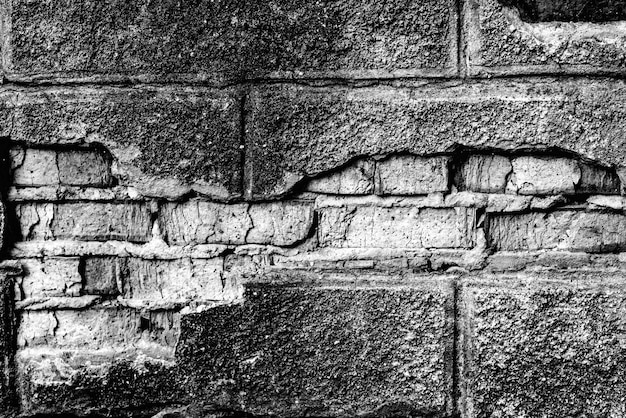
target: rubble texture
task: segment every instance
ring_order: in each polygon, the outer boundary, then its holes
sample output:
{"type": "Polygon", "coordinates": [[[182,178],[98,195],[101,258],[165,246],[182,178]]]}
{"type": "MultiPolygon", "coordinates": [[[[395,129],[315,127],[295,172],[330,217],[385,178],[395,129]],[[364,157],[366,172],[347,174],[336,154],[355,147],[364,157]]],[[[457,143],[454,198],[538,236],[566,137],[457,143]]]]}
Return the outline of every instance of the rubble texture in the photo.
{"type": "Polygon", "coordinates": [[[354,418],[620,418],[626,416],[624,277],[626,269],[626,27],[623,0],[442,0],[344,1],[0,0],[0,360],[0,417],[13,418],[354,418]]]}

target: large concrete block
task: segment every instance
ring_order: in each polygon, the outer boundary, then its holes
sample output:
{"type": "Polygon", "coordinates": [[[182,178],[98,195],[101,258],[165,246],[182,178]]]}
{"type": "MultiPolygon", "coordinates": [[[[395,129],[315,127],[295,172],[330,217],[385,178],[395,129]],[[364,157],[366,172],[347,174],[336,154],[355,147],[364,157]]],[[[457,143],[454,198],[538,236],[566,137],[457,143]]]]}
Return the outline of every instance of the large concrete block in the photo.
{"type": "Polygon", "coordinates": [[[289,276],[263,278],[277,283],[248,284],[241,304],[213,308],[201,313],[184,316],[181,325],[181,337],[177,347],[177,358],[188,389],[198,402],[208,404],[215,408],[282,417],[317,416],[356,416],[361,414],[411,416],[447,416],[452,413],[452,287],[449,278],[411,277],[361,277],[364,283],[354,282],[354,275],[336,275],[325,280],[305,272],[295,272],[289,276]]]}
{"type": "Polygon", "coordinates": [[[516,0],[469,0],[465,6],[465,31],[467,62],[470,75],[478,76],[528,74],[622,74],[626,73],[626,26],[623,21],[618,21],[609,14],[602,17],[601,7],[612,4],[623,10],[624,3],[619,1],[605,2],[592,1],[584,2],[588,8],[595,8],[597,13],[576,13],[576,19],[558,11],[563,2],[524,2],[516,0]],[[540,3],[548,6],[540,11],[528,3],[540,3]],[[527,7],[506,6],[502,4],[525,3],[527,7]],[[564,18],[578,22],[559,22],[564,18]],[[585,19],[598,20],[598,22],[584,22],[585,19]],[[532,23],[534,19],[541,22],[532,23]]]}
{"type": "Polygon", "coordinates": [[[464,416],[475,418],[500,417],[621,417],[626,415],[626,289],[621,275],[608,273],[553,273],[538,275],[488,276],[464,280],[461,289],[462,330],[461,334],[462,360],[461,376],[464,416]]]}
{"type": "Polygon", "coordinates": [[[623,105],[626,95],[626,85],[621,81],[560,80],[558,84],[541,78],[532,82],[500,81],[426,84],[412,88],[375,87],[354,89],[344,88],[317,88],[289,85],[254,88],[248,100],[246,150],[249,177],[246,181],[246,194],[256,198],[266,198],[284,193],[306,176],[316,176],[339,167],[360,156],[396,153],[430,154],[448,151],[459,145],[483,149],[496,148],[508,150],[517,149],[559,147],[611,165],[626,165],[626,110],[623,105]]]}
{"type": "MultiPolygon", "coordinates": [[[[217,90],[202,88],[80,88],[54,88],[23,91],[0,96],[0,106],[8,108],[11,115],[2,126],[2,133],[15,141],[40,145],[69,145],[97,143],[104,146],[116,162],[113,174],[120,185],[131,186],[143,194],[151,196],[179,197],[193,190],[222,200],[240,196],[242,174],[240,140],[240,98],[237,92],[229,89],[217,90]]],[[[99,166],[106,170],[109,156],[102,156],[93,167],[86,167],[83,154],[61,153],[58,163],[62,184],[109,184],[109,173],[88,173],[99,166]]],[[[20,184],[41,184],[41,180],[28,173],[21,173],[20,184]]],[[[56,181],[60,176],[49,171],[56,181]]],[[[43,175],[40,168],[35,174],[43,175]]]]}
{"type": "Polygon", "coordinates": [[[100,1],[20,0],[9,2],[2,12],[10,16],[11,32],[5,50],[8,77],[12,79],[34,79],[62,77],[95,79],[128,77],[141,80],[172,80],[235,79],[260,77],[313,76],[381,77],[390,76],[449,76],[456,72],[457,12],[455,2],[434,0],[381,3],[377,1],[312,2],[303,0],[266,2],[256,1],[211,1],[179,2],[168,0],[128,2],[124,0],[100,1]]]}

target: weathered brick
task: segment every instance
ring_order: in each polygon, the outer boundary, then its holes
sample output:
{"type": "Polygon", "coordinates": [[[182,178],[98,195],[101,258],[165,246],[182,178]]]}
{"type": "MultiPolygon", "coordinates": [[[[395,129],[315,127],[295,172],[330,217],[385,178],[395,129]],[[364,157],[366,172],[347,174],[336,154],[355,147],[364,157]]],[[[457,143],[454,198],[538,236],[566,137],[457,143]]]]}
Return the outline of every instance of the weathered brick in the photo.
{"type": "Polygon", "coordinates": [[[209,243],[244,244],[247,233],[253,225],[248,214],[248,204],[235,204],[229,205],[198,200],[192,200],[184,203],[166,203],[161,206],[159,217],[161,229],[166,235],[169,244],[204,244],[209,243]]]}
{"type": "Polygon", "coordinates": [[[177,357],[189,389],[197,399],[211,399],[217,409],[232,409],[256,415],[291,416],[354,416],[376,414],[447,416],[452,413],[452,285],[446,276],[435,280],[423,277],[412,277],[405,282],[393,284],[395,276],[363,277],[369,285],[354,284],[353,275],[335,275],[322,285],[319,276],[297,271],[289,276],[265,277],[287,285],[248,284],[243,303],[213,308],[202,313],[183,316],[181,324],[181,336],[177,348],[177,357]],[[291,280],[316,283],[321,285],[293,286],[291,280]]]}
{"type": "Polygon", "coordinates": [[[116,240],[146,242],[151,238],[151,226],[150,211],[147,205],[142,203],[73,203],[45,204],[28,203],[16,205],[16,212],[23,240],[62,239],[91,240],[97,241],[116,240]]]}
{"type": "Polygon", "coordinates": [[[462,334],[460,346],[463,352],[462,371],[465,410],[472,411],[472,417],[483,418],[498,416],[515,417],[528,416],[563,417],[572,415],[618,417],[626,413],[624,398],[626,394],[626,353],[625,349],[626,329],[626,294],[621,276],[578,272],[577,277],[569,272],[563,274],[551,273],[542,275],[536,274],[515,277],[489,276],[464,280],[461,289],[462,334]]]}
{"type": "Polygon", "coordinates": [[[376,166],[376,193],[384,195],[401,195],[424,194],[436,192],[444,192],[448,191],[448,166],[449,158],[445,157],[432,157],[428,158],[413,156],[394,156],[378,162],[376,166]]]}
{"type": "Polygon", "coordinates": [[[187,74],[187,79],[304,76],[350,76],[431,75],[442,76],[454,74],[456,62],[456,7],[452,1],[429,0],[396,4],[383,4],[374,0],[331,3],[280,0],[274,3],[237,1],[217,2],[206,0],[183,4],[164,0],[127,2],[122,0],[103,2],[84,1],[76,3],[57,1],[20,0],[11,2],[10,14],[13,30],[8,45],[11,51],[6,70],[11,78],[38,78],[62,75],[69,77],[107,76],[168,79],[187,74]]]}
{"type": "Polygon", "coordinates": [[[123,353],[104,350],[97,352],[90,350],[35,350],[19,350],[17,357],[19,407],[22,414],[30,416],[54,416],[60,413],[69,415],[124,416],[131,410],[150,411],[154,404],[177,404],[184,400],[184,385],[178,377],[177,369],[173,361],[150,356],[154,353],[123,353]]]}
{"type": "Polygon", "coordinates": [[[577,191],[581,193],[604,194],[620,194],[621,186],[621,182],[618,175],[611,169],[592,164],[582,163],[580,163],[581,175],[581,179],[579,185],[578,183],[577,191]]]}
{"type": "Polygon", "coordinates": [[[292,245],[305,239],[309,234],[313,225],[314,212],[313,211],[313,205],[309,203],[288,201],[282,202],[262,204],[252,204],[249,209],[249,215],[252,222],[252,226],[246,237],[246,243],[267,244],[282,246],[292,245]]]}
{"type": "Polygon", "coordinates": [[[223,262],[222,258],[206,259],[191,259],[187,258],[172,260],[147,260],[136,258],[128,258],[127,263],[128,277],[124,278],[124,297],[151,300],[185,301],[196,300],[206,301],[211,300],[224,300],[226,296],[223,292],[223,262]]]}
{"type": "Polygon", "coordinates": [[[318,240],[321,246],[330,247],[421,248],[464,248],[474,246],[474,235],[475,213],[473,209],[465,208],[444,209],[394,208],[359,206],[339,208],[324,208],[319,210],[318,240]]]}
{"type": "Polygon", "coordinates": [[[626,216],[616,213],[586,212],[561,210],[549,213],[509,214],[494,214],[490,216],[487,235],[489,243],[494,249],[508,251],[548,249],[595,252],[608,252],[626,249],[626,216]]]}
{"type": "MultiPolygon", "coordinates": [[[[626,69],[626,46],[621,22],[605,22],[601,25],[591,23],[577,22],[565,24],[558,22],[530,24],[523,21],[515,7],[505,7],[497,0],[472,0],[466,5],[465,22],[469,71],[471,75],[558,73],[573,74],[623,74],[626,69]]],[[[599,2],[587,2],[587,4],[597,6],[599,2]]]]}
{"type": "Polygon", "coordinates": [[[329,174],[324,174],[319,177],[312,179],[307,183],[306,190],[313,192],[331,194],[360,195],[369,194],[374,193],[374,182],[375,164],[373,160],[367,159],[360,159],[337,172],[329,174]]]}
{"type": "Polygon", "coordinates": [[[60,181],[59,178],[59,172],[57,164],[57,154],[54,150],[43,149],[23,148],[12,148],[10,152],[13,177],[12,181],[15,186],[35,186],[58,185],[60,181]]]}
{"type": "Polygon", "coordinates": [[[176,312],[163,311],[143,312],[132,309],[112,308],[92,309],[82,311],[73,310],[45,311],[21,311],[17,341],[20,348],[42,346],[65,349],[90,349],[95,350],[105,347],[122,349],[142,344],[146,347],[153,346],[174,347],[178,338],[180,327],[180,315],[176,312]]]}
{"type": "Polygon", "coordinates": [[[84,293],[90,295],[117,295],[123,286],[122,278],[128,276],[127,269],[127,259],[120,257],[87,257],[84,261],[84,293]]]}
{"type": "Polygon", "coordinates": [[[58,165],[60,182],[65,185],[82,186],[107,186],[111,184],[112,180],[110,169],[110,158],[101,151],[62,151],[58,153],[58,165]]]}
{"type": "Polygon", "coordinates": [[[24,259],[20,261],[24,271],[24,274],[16,280],[16,298],[21,299],[54,296],[79,296],[82,289],[82,278],[79,271],[79,258],[75,257],[47,257],[42,260],[38,259],[24,259]]]}
{"type": "MultiPolygon", "coordinates": [[[[16,93],[5,105],[12,110],[5,134],[15,141],[48,146],[62,144],[70,145],[95,143],[105,147],[116,161],[116,177],[120,185],[130,186],[149,196],[179,197],[193,190],[221,199],[241,196],[240,101],[239,93],[232,89],[182,88],[169,87],[157,88],[92,88],[83,86],[79,88],[47,88],[16,93]]],[[[109,161],[100,160],[103,155],[85,166],[79,155],[70,152],[61,156],[63,181],[83,185],[92,181],[110,181],[108,174],[102,179],[96,172],[99,166],[104,170],[109,161]]],[[[67,5],[54,8],[66,9],[67,5]]]]}
{"type": "Polygon", "coordinates": [[[261,198],[282,195],[303,177],[314,176],[341,166],[359,156],[398,153],[425,155],[447,152],[455,146],[464,145],[474,148],[512,150],[534,148],[559,147],[607,165],[626,165],[626,87],[623,81],[560,80],[558,84],[541,78],[532,82],[507,80],[491,80],[484,82],[423,84],[413,88],[372,87],[355,89],[288,85],[253,87],[248,101],[246,145],[247,162],[250,174],[246,188],[249,195],[261,198]]]}
{"type": "Polygon", "coordinates": [[[525,195],[538,195],[567,193],[571,194],[575,192],[576,186],[581,181],[581,170],[576,160],[564,158],[524,156],[512,159],[513,172],[509,179],[507,186],[507,192],[517,193],[525,195]]]}
{"type": "Polygon", "coordinates": [[[461,190],[466,190],[485,193],[504,193],[508,178],[513,169],[510,158],[502,155],[490,154],[477,154],[475,155],[470,155],[463,159],[458,170],[456,180],[457,187],[461,190]]]}

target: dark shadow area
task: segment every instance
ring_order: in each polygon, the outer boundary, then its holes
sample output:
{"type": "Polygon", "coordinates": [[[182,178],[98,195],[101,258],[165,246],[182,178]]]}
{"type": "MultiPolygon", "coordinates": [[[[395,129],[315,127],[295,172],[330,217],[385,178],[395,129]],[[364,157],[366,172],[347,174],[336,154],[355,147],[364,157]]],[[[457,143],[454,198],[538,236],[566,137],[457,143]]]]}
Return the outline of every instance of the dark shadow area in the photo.
{"type": "Polygon", "coordinates": [[[576,22],[604,22],[626,20],[626,0],[601,0],[597,1],[591,0],[501,0],[501,3],[507,6],[516,7],[520,12],[522,20],[529,22],[567,21],[576,22]]]}

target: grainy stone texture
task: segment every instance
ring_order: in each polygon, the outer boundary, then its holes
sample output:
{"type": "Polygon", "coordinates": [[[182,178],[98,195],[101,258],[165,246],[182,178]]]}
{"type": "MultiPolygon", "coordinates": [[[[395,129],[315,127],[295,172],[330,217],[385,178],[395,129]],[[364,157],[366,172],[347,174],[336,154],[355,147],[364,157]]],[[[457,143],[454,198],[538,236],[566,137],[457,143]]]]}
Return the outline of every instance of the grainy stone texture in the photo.
{"type": "MultiPolygon", "coordinates": [[[[452,288],[447,280],[431,280],[425,277],[415,277],[394,286],[392,277],[385,277],[378,285],[354,287],[350,277],[334,277],[323,286],[309,285],[304,286],[255,284],[247,285],[244,304],[213,308],[203,313],[184,316],[181,325],[181,338],[177,348],[177,358],[187,379],[185,385],[199,398],[219,409],[232,409],[260,415],[273,415],[281,417],[318,416],[352,416],[369,413],[382,414],[444,416],[451,412],[451,347],[452,337],[451,318],[452,288]],[[348,285],[340,285],[347,278],[348,285]]],[[[291,273],[295,281],[307,280],[310,273],[291,273]]],[[[284,276],[276,280],[291,282],[284,276]]]]}
{"type": "Polygon", "coordinates": [[[15,209],[20,225],[21,236],[23,240],[42,240],[59,239],[92,240],[96,241],[117,240],[136,242],[145,242],[150,239],[152,226],[149,207],[145,204],[139,203],[95,203],[39,204],[18,204],[15,209]]]}
{"type": "Polygon", "coordinates": [[[545,149],[549,147],[559,147],[610,165],[626,165],[626,112],[623,103],[626,98],[626,87],[622,81],[550,80],[540,79],[532,84],[506,80],[482,82],[424,84],[411,88],[378,87],[353,89],[341,88],[314,88],[291,85],[253,88],[248,101],[246,157],[250,172],[246,188],[248,196],[264,198],[283,194],[305,176],[313,176],[338,167],[359,156],[407,152],[422,155],[448,151],[457,145],[508,150],[523,148],[545,149]]]}
{"type": "Polygon", "coordinates": [[[473,209],[461,208],[450,209],[363,207],[324,208],[319,211],[318,239],[321,247],[332,247],[419,248],[465,248],[474,246],[474,236],[475,214],[473,209]]]}
{"type": "MultiPolygon", "coordinates": [[[[240,101],[238,92],[232,89],[180,88],[116,88],[112,87],[94,88],[84,86],[79,88],[52,88],[19,91],[6,98],[4,106],[11,109],[11,114],[2,128],[2,133],[17,141],[41,145],[69,145],[97,143],[105,146],[117,163],[115,175],[120,184],[131,186],[148,195],[172,197],[179,197],[193,190],[221,199],[236,197],[241,194],[240,101]]],[[[62,180],[72,182],[77,171],[90,180],[109,180],[87,170],[92,170],[105,161],[96,160],[93,166],[86,165],[71,154],[61,154],[62,180]]],[[[53,170],[44,172],[39,168],[36,172],[58,180],[53,170]]]]}
{"type": "Polygon", "coordinates": [[[433,0],[387,4],[370,0],[329,3],[279,0],[275,2],[215,1],[204,0],[191,3],[143,0],[130,3],[120,0],[107,2],[87,1],[76,3],[23,0],[11,2],[12,35],[8,44],[10,55],[8,70],[10,77],[34,79],[53,76],[78,77],[117,75],[144,79],[171,80],[186,74],[188,79],[236,79],[269,76],[337,76],[450,75],[456,73],[456,9],[453,2],[433,0]]]}
{"type": "Polygon", "coordinates": [[[394,156],[378,162],[376,166],[376,185],[375,189],[377,194],[386,195],[402,195],[425,194],[436,192],[444,192],[448,191],[448,168],[449,158],[445,157],[434,157],[428,158],[412,156],[394,156]]]}
{"type": "Polygon", "coordinates": [[[360,159],[336,172],[322,175],[307,182],[306,189],[308,191],[320,193],[333,194],[358,195],[370,194],[374,192],[374,184],[375,162],[368,159],[360,159]]]}
{"type": "Polygon", "coordinates": [[[565,210],[546,213],[510,214],[494,214],[490,216],[488,230],[488,241],[495,250],[510,251],[548,249],[556,249],[572,251],[601,252],[611,252],[626,249],[626,216],[619,213],[609,213],[570,211],[565,210]]]}
{"type": "MultiPolygon", "coordinates": [[[[614,22],[590,23],[584,22],[566,23],[556,22],[535,24],[524,22],[520,16],[517,8],[504,6],[497,0],[471,0],[466,3],[464,24],[467,42],[468,70],[471,75],[501,75],[549,73],[556,74],[626,74],[626,39],[624,21],[614,22]]],[[[586,2],[591,7],[599,7],[599,1],[586,2]]]]}
{"type": "Polygon", "coordinates": [[[110,170],[110,157],[103,152],[93,151],[74,150],[72,151],[59,152],[57,158],[60,184],[74,186],[97,186],[104,187],[109,186],[112,182],[112,178],[110,170]]]}
{"type": "Polygon", "coordinates": [[[56,158],[57,154],[54,150],[38,149],[13,148],[10,150],[12,171],[13,176],[12,181],[17,186],[34,186],[57,185],[60,183],[59,176],[59,171],[56,158]]]}
{"type": "Polygon", "coordinates": [[[625,312],[626,294],[621,276],[606,273],[594,274],[578,272],[575,277],[570,273],[563,274],[549,273],[513,277],[487,276],[463,280],[461,293],[463,366],[461,372],[466,416],[479,418],[535,416],[552,417],[585,416],[619,417],[626,414],[626,351],[624,341],[626,330],[625,312]]]}
{"type": "Polygon", "coordinates": [[[22,299],[52,296],[80,296],[82,288],[82,278],[79,271],[79,257],[73,257],[55,258],[51,257],[42,260],[36,259],[28,259],[20,260],[23,270],[23,275],[17,278],[16,283],[15,295],[16,299],[22,299]]]}
{"type": "Polygon", "coordinates": [[[623,0],[601,0],[597,1],[577,0],[500,0],[503,4],[516,7],[525,21],[537,22],[548,21],[584,21],[605,22],[626,19],[626,2],[623,0]]]}
{"type": "Polygon", "coordinates": [[[20,353],[17,360],[19,372],[19,402],[21,413],[29,415],[40,414],[44,416],[56,415],[60,410],[86,417],[93,412],[97,416],[149,416],[161,409],[154,405],[178,403],[184,400],[183,388],[179,384],[177,369],[172,361],[132,354],[82,351],[72,350],[49,350],[45,351],[25,350],[20,353]]]}

